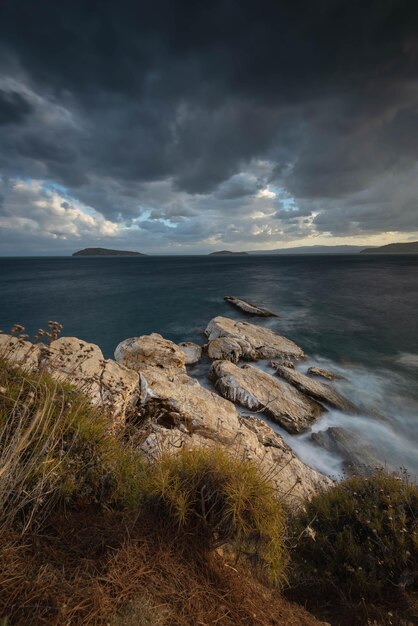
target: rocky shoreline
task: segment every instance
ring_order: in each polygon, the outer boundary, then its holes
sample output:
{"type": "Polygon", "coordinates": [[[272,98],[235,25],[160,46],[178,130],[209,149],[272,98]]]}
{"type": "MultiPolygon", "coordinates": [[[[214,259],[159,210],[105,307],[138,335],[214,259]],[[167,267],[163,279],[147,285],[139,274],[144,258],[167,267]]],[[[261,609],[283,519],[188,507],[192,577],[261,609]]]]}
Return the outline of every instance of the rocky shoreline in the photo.
{"type": "MultiPolygon", "coordinates": [[[[54,378],[71,383],[86,392],[94,403],[107,412],[111,429],[120,429],[133,424],[138,447],[147,455],[154,457],[164,451],[175,452],[185,446],[196,447],[222,445],[233,454],[253,459],[264,474],[272,479],[280,494],[295,505],[331,484],[331,480],[302,462],[278,433],[274,432],[263,419],[263,414],[292,434],[308,431],[314,422],[331,407],[354,414],[357,408],[332,387],[333,373],[322,370],[303,373],[294,367],[305,358],[304,351],[292,341],[264,327],[223,317],[215,317],[209,322],[205,332],[208,341],[202,346],[189,342],[175,343],[156,333],[124,340],[115,349],[115,359],[105,359],[99,347],[73,337],[61,337],[48,344],[34,343],[12,335],[0,334],[0,355],[31,371],[48,371],[54,378]],[[201,361],[202,355],[211,362],[209,375],[214,389],[204,386],[186,368],[201,361]],[[270,374],[249,363],[272,358],[271,366],[275,373],[270,374]],[[251,414],[243,414],[246,408],[251,414]]],[[[335,451],[346,459],[346,467],[355,473],[362,464],[362,454],[349,449],[354,439],[329,429],[320,435],[312,434],[312,441],[326,449],[335,451]]],[[[374,455],[364,455],[364,463],[377,463],[374,455]]],[[[359,444],[354,440],[354,450],[359,444]]]]}

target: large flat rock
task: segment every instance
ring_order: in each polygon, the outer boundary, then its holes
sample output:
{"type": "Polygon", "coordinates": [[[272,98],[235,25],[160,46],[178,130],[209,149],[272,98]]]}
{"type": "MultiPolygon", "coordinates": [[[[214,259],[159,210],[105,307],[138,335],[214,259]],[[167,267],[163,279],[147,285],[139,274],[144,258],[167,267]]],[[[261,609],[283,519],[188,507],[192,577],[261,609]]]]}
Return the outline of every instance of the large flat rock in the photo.
{"type": "Polygon", "coordinates": [[[342,411],[354,411],[355,409],[353,404],[345,398],[329,385],[309,377],[297,370],[292,369],[275,363],[276,374],[292,385],[301,392],[319,401],[324,402],[329,405],[342,411]]]}
{"type": "Polygon", "coordinates": [[[209,341],[208,353],[211,358],[217,358],[210,355],[215,355],[219,358],[235,362],[239,359],[252,360],[276,358],[285,358],[298,359],[304,357],[304,351],[292,341],[280,335],[269,329],[245,322],[236,321],[219,315],[210,321],[205,331],[209,341]],[[217,341],[215,351],[211,345],[213,341],[217,341]]]}
{"type": "Polygon", "coordinates": [[[249,409],[262,412],[291,433],[297,433],[307,429],[321,414],[324,410],[322,406],[292,386],[254,367],[247,365],[240,367],[228,361],[215,361],[212,366],[211,374],[216,388],[224,397],[249,409]]]}

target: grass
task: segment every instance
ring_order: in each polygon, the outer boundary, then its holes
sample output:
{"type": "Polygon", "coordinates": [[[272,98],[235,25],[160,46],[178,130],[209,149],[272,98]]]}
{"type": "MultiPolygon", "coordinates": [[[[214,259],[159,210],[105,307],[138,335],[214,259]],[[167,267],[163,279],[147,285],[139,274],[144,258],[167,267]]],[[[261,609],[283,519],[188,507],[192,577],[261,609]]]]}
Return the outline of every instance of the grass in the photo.
{"type": "Polygon", "coordinates": [[[146,486],[147,502],[158,517],[166,520],[170,526],[178,529],[197,541],[197,547],[209,551],[226,544],[232,547],[237,555],[245,554],[253,563],[259,565],[277,585],[283,582],[287,559],[285,547],[286,528],[284,510],[271,484],[264,479],[255,465],[243,458],[233,458],[221,448],[197,449],[183,449],[176,455],[166,454],[153,466],[146,486]]]}
{"type": "Polygon", "coordinates": [[[105,511],[100,515],[94,515],[89,511],[73,511],[67,514],[52,515],[41,531],[28,534],[25,541],[12,534],[2,536],[0,543],[0,616],[9,615],[9,626],[32,626],[73,624],[79,626],[95,625],[136,626],[142,623],[152,626],[182,626],[219,624],[223,626],[258,626],[279,624],[283,626],[319,626],[319,622],[301,607],[285,600],[276,588],[263,584],[254,577],[249,569],[226,560],[215,552],[204,558],[190,546],[187,535],[177,535],[165,524],[160,524],[144,510],[139,518],[135,513],[105,511]]]}
{"type": "Polygon", "coordinates": [[[131,432],[117,434],[109,428],[110,421],[82,392],[41,372],[29,373],[0,357],[0,619],[11,625],[109,624],[113,626],[193,624],[314,626],[319,623],[303,609],[285,600],[279,590],[289,576],[299,600],[321,611],[320,603],[331,603],[332,624],[365,624],[377,615],[377,624],[410,625],[409,616],[418,614],[410,602],[403,613],[398,611],[396,595],[411,598],[417,583],[417,528],[418,498],[416,486],[382,473],[370,479],[353,478],[314,498],[302,513],[290,520],[293,545],[289,570],[287,514],[268,480],[253,463],[219,448],[182,449],[148,463],[132,444],[131,432]],[[384,597],[386,603],[384,612],[368,610],[384,597]],[[345,622],[341,598],[351,607],[345,622]]]}
{"type": "Polygon", "coordinates": [[[0,361],[0,527],[19,527],[24,531],[35,523],[39,525],[51,509],[58,506],[83,507],[93,504],[138,506],[141,493],[139,487],[144,464],[139,454],[121,445],[119,441],[108,433],[108,421],[98,410],[91,405],[87,397],[69,385],[53,380],[48,374],[40,372],[28,374],[4,360],[0,361]]]}

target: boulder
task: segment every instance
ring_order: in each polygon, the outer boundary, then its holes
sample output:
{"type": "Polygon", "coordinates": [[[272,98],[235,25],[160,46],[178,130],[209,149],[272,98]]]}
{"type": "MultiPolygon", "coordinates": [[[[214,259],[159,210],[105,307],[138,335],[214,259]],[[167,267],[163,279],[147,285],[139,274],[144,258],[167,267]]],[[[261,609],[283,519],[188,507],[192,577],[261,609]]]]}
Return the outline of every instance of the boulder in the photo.
{"type": "Polygon", "coordinates": [[[302,393],[319,401],[324,402],[337,409],[343,411],[354,411],[354,405],[328,385],[313,379],[295,369],[291,369],[280,365],[276,365],[276,374],[292,385],[302,393]]]}
{"type": "Polygon", "coordinates": [[[230,337],[219,337],[209,342],[207,352],[210,359],[215,360],[228,360],[234,363],[238,363],[238,362],[242,356],[242,348],[238,340],[230,337]]]}
{"type": "MultiPolygon", "coordinates": [[[[171,426],[177,426],[181,423],[185,432],[191,435],[197,434],[209,439],[213,439],[220,443],[231,444],[237,431],[238,425],[238,416],[235,406],[217,394],[204,387],[195,379],[180,373],[174,376],[172,371],[167,377],[167,370],[160,369],[155,367],[143,367],[141,373],[145,378],[154,398],[161,400],[165,408],[164,413],[170,412],[176,416],[171,426]]],[[[164,422],[170,426],[169,421],[164,417],[164,422]]]]}
{"type": "Polygon", "coordinates": [[[131,369],[123,366],[110,359],[105,359],[100,349],[97,345],[85,342],[74,337],[63,337],[51,342],[50,346],[45,346],[40,362],[40,368],[46,371],[55,378],[67,381],[76,386],[86,393],[96,405],[101,406],[114,419],[123,421],[129,411],[134,409],[137,402],[140,398],[141,388],[139,374],[131,369]]]}
{"type": "Polygon", "coordinates": [[[178,344],[178,346],[185,356],[185,365],[191,365],[197,363],[201,359],[202,353],[202,347],[192,342],[182,342],[178,344]]]}
{"type": "Polygon", "coordinates": [[[20,367],[29,371],[46,371],[55,379],[66,381],[80,389],[88,395],[93,403],[105,410],[114,421],[118,422],[123,421],[128,411],[133,410],[141,394],[140,378],[138,373],[121,365],[110,359],[105,359],[99,347],[73,337],[64,337],[53,341],[49,344],[33,344],[8,335],[0,335],[0,354],[20,367]]]}
{"type": "Polygon", "coordinates": [[[278,317],[277,315],[268,309],[255,304],[243,299],[232,296],[225,296],[224,299],[227,302],[235,306],[244,312],[250,315],[258,316],[263,317],[278,317]]]}
{"type": "Polygon", "coordinates": [[[367,445],[357,434],[342,427],[330,427],[326,430],[312,433],[311,438],[316,444],[331,452],[339,454],[342,457],[345,470],[350,474],[368,476],[374,473],[377,468],[383,467],[385,463],[378,459],[371,445],[367,445]]]}
{"type": "Polygon", "coordinates": [[[313,366],[308,369],[308,374],[324,378],[330,381],[341,380],[344,378],[340,375],[336,373],[326,369],[318,367],[313,366]]]}
{"type": "Polygon", "coordinates": [[[268,329],[245,322],[238,322],[222,316],[217,316],[210,321],[205,331],[209,341],[208,355],[222,352],[223,358],[236,362],[241,358],[247,360],[270,359],[278,357],[296,359],[304,357],[303,350],[292,341],[268,329]],[[231,349],[228,353],[228,342],[219,342],[212,350],[211,342],[220,338],[229,338],[231,349]]]}
{"type": "Polygon", "coordinates": [[[324,410],[322,406],[299,391],[294,387],[250,365],[239,367],[228,361],[215,361],[212,366],[211,375],[216,388],[224,397],[249,409],[262,412],[291,433],[297,433],[307,429],[321,414],[324,410]]]}
{"type": "Polygon", "coordinates": [[[34,344],[17,337],[11,335],[0,333],[0,358],[3,358],[17,365],[21,368],[31,371],[38,367],[42,349],[42,344],[34,344]]]}
{"type": "Polygon", "coordinates": [[[153,366],[165,369],[180,369],[185,371],[186,357],[185,352],[177,345],[173,342],[164,338],[159,334],[153,333],[149,335],[145,335],[124,340],[117,347],[115,351],[115,358],[117,362],[135,370],[139,371],[142,365],[153,366]]]}

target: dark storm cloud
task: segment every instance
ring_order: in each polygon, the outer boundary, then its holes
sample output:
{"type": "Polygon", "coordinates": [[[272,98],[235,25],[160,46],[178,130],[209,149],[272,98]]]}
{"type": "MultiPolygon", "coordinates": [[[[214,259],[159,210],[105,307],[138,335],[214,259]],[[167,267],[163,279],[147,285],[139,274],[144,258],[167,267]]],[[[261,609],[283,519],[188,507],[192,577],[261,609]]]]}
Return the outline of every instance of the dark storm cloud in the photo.
{"type": "Polygon", "coordinates": [[[20,123],[28,116],[32,109],[30,105],[21,94],[11,91],[10,92],[0,89],[0,125],[13,124],[20,123]]]}
{"type": "Polygon", "coordinates": [[[413,0],[362,1],[329,0],[292,2],[217,0],[207,3],[161,0],[150,3],[106,0],[61,2],[17,0],[2,3],[0,12],[0,125],[0,166],[3,174],[47,181],[65,186],[72,197],[89,205],[114,222],[130,224],[143,213],[150,218],[144,228],[150,232],[164,231],[172,239],[219,232],[208,222],[229,215],[224,230],[235,232],[229,221],[240,209],[243,219],[254,214],[255,232],[278,238],[277,227],[258,215],[270,215],[275,222],[282,220],[290,239],[309,227],[301,221],[314,213],[313,230],[337,234],[418,229],[418,213],[414,204],[415,182],[405,174],[418,158],[417,110],[418,12],[413,0]],[[293,196],[296,206],[291,210],[271,201],[271,208],[258,202],[257,194],[268,184],[293,196]],[[380,181],[390,173],[391,193],[380,181]],[[171,228],[159,220],[178,222],[179,228],[171,228]],[[260,162],[269,164],[260,175],[260,162]]]}

